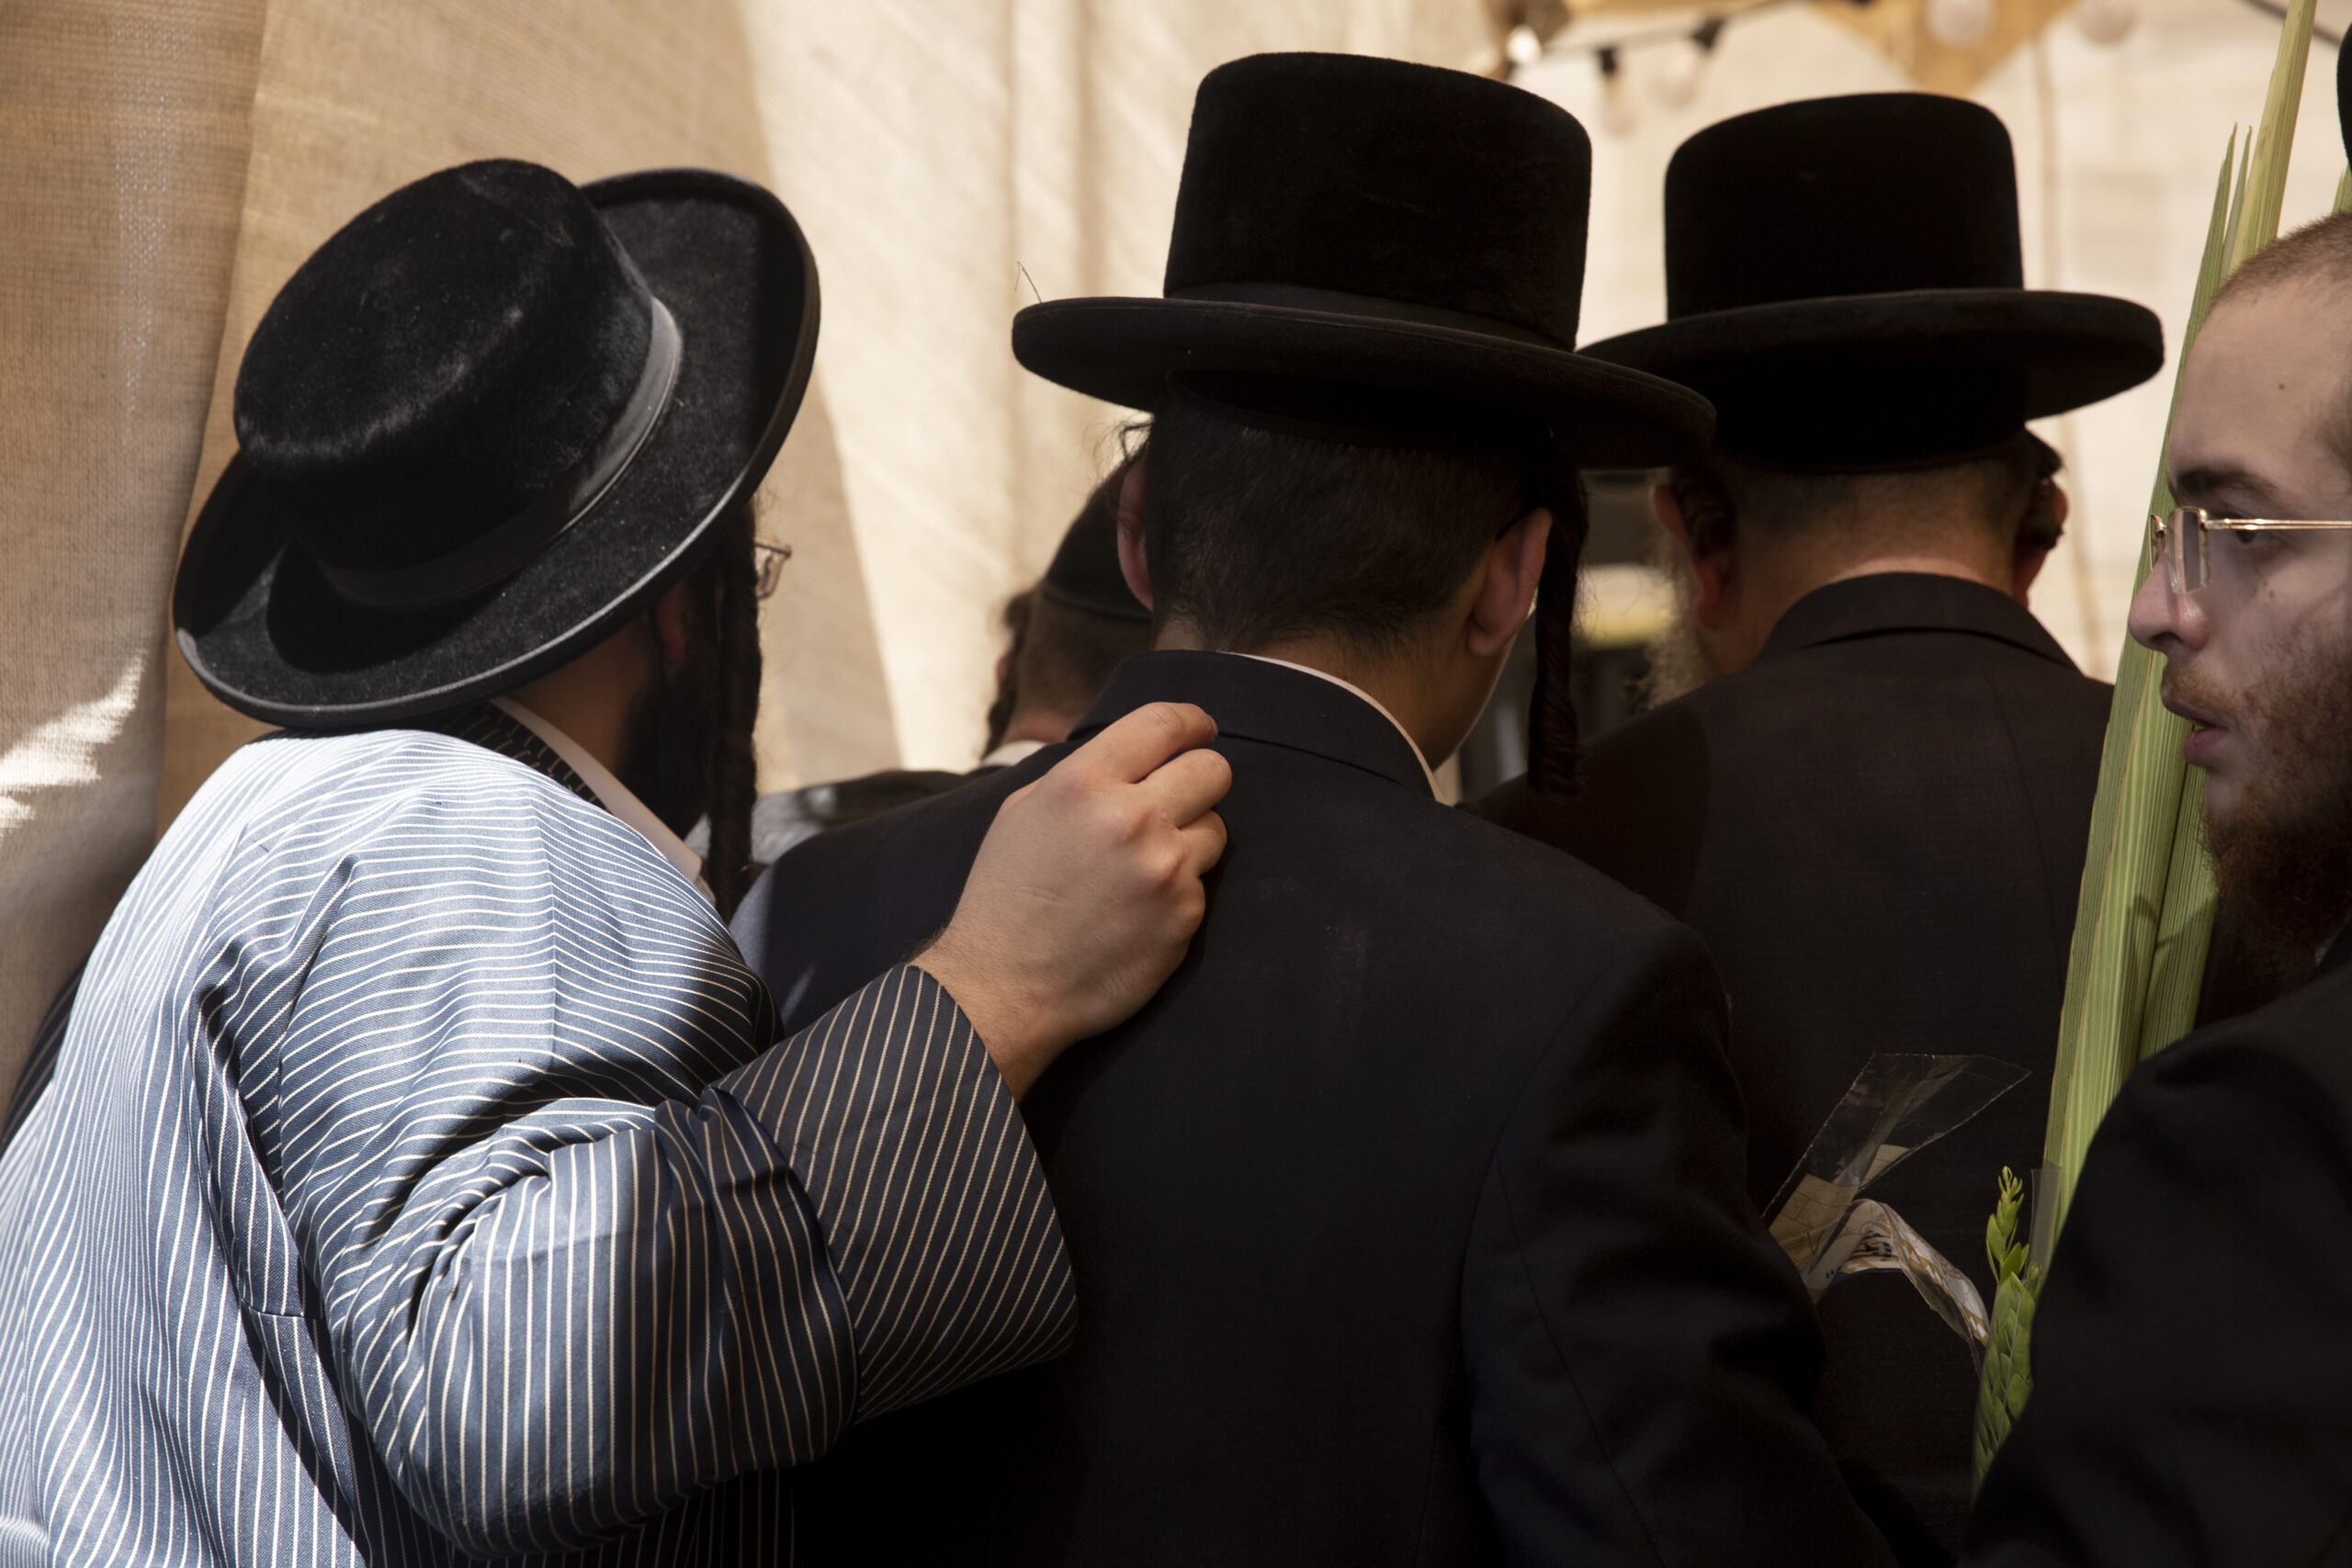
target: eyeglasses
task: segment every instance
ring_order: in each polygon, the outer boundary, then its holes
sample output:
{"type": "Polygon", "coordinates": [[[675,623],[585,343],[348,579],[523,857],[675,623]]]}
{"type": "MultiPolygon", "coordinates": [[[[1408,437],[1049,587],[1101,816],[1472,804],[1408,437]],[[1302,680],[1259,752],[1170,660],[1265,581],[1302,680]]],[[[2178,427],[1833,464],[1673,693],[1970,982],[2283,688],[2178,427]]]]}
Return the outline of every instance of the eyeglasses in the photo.
{"type": "Polygon", "coordinates": [[[789,544],[777,544],[756,540],[752,544],[755,567],[754,596],[757,600],[765,601],[776,592],[782,581],[784,567],[791,558],[794,550],[789,544]]]}
{"type": "Polygon", "coordinates": [[[2233,532],[2338,530],[2352,530],[2352,520],[2296,520],[2211,517],[2201,508],[2183,507],[2166,516],[2150,515],[2150,570],[2161,565],[2166,569],[2170,586],[2175,593],[2192,593],[2205,587],[2211,580],[2211,551],[2208,535],[2220,529],[2233,532]]]}

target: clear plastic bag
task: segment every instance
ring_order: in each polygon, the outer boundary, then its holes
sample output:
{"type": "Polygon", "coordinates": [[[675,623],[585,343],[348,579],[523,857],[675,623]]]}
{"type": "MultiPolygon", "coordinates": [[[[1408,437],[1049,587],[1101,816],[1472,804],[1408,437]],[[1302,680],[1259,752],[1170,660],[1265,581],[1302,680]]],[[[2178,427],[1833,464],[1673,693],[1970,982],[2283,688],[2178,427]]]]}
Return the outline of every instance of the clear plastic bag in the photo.
{"type": "Polygon", "coordinates": [[[2025,1070],[1984,1055],[1874,1053],[1813,1139],[1771,1206],[1769,1228],[1803,1276],[1815,1300],[1843,1275],[1885,1269],[1903,1271],[1932,1309],[1980,1355],[1987,1329],[1984,1303],[1973,1282],[1886,1205],[1861,1198],[1867,1187],[1913,1155],[1962,1125],[2027,1077],[2025,1070]]]}

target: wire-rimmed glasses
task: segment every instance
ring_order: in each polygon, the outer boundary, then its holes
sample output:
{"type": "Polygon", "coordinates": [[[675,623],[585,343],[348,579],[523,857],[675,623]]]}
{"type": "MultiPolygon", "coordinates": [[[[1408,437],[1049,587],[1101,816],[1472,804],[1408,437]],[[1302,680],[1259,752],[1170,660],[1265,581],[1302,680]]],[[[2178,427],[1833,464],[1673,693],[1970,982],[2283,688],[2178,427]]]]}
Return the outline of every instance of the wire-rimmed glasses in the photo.
{"type": "Polygon", "coordinates": [[[2150,513],[2150,567],[2164,566],[2174,593],[2193,593],[2208,585],[2211,579],[2211,534],[2215,531],[2245,532],[2273,531],[2352,530],[2352,520],[2305,520],[2211,517],[2201,508],[2181,507],[2165,516],[2150,513]]]}
{"type": "Polygon", "coordinates": [[[755,539],[753,543],[755,571],[754,595],[757,600],[764,601],[773,595],[781,584],[784,568],[792,557],[793,549],[789,544],[772,543],[755,539]]]}

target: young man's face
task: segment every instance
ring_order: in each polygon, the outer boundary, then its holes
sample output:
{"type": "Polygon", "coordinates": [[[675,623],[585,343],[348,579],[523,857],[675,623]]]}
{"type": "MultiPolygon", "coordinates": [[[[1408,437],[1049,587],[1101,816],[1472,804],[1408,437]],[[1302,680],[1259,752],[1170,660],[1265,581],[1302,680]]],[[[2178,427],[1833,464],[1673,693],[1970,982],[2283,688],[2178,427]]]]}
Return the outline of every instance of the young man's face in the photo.
{"type": "MultiPolygon", "coordinates": [[[[2210,581],[2193,592],[2176,592],[2162,563],[2151,570],[2132,606],[2131,634],[2167,658],[2164,703],[2195,726],[2184,748],[2187,760],[2204,768],[2209,833],[2225,888],[2268,906],[2338,897],[2323,887],[2286,886],[2316,875],[2338,885],[2352,868],[2330,863],[2352,853],[2352,531],[2215,531],[2209,537],[2210,581]]],[[[2207,321],[2184,370],[2168,457],[2176,499],[2218,518],[2352,519],[2352,471],[2347,471],[2347,380],[2352,378],[2352,291],[2301,279],[2223,306],[2207,321]]]]}

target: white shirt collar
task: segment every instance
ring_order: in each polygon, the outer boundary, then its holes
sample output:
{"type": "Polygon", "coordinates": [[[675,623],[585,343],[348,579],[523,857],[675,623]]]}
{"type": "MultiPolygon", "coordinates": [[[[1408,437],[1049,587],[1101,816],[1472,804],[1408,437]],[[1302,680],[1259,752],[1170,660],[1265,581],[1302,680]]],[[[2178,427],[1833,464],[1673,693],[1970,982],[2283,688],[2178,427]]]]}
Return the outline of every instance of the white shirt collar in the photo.
{"type": "Polygon", "coordinates": [[[492,699],[493,705],[527,728],[568,764],[613,816],[635,829],[708,899],[712,895],[702,876],[702,861],[607,769],[553,723],[504,695],[492,699]]]}
{"type": "Polygon", "coordinates": [[[1323,670],[1288,660],[1247,653],[1238,656],[1302,671],[1317,677],[1342,688],[1368,705],[1388,721],[1405,739],[1422,770],[1433,798],[1442,798],[1435,777],[1418,743],[1384,705],[1366,692],[1342,678],[1323,670]]]}
{"type": "Polygon", "coordinates": [[[1007,740],[990,750],[980,760],[979,766],[983,768],[998,768],[1010,766],[1023,761],[1046,746],[1048,742],[1033,739],[1007,740]]]}

